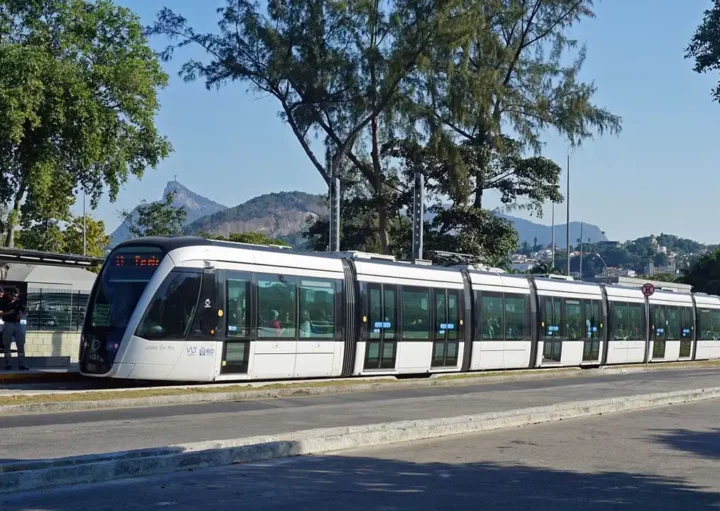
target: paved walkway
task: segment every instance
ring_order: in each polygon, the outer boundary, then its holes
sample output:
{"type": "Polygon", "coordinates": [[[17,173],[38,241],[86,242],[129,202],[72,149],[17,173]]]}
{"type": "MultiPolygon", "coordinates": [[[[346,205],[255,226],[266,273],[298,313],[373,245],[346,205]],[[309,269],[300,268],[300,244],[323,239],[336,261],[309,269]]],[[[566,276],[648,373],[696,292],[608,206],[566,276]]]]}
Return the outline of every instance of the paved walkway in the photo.
{"type": "Polygon", "coordinates": [[[337,395],[315,396],[223,403],[0,417],[0,461],[49,458],[171,445],[180,443],[237,438],[259,435],[284,433],[313,428],[370,424],[399,420],[435,418],[547,405],[564,402],[720,386],[720,370],[712,368],[617,374],[604,376],[565,378],[477,384],[465,386],[367,392],[337,395]]]}
{"type": "Polygon", "coordinates": [[[713,401],[631,413],[598,417],[421,442],[394,445],[324,456],[293,458],[189,472],[20,495],[0,496],[0,510],[82,511],[89,509],[124,511],[165,508],[180,511],[207,509],[218,511],[288,509],[301,511],[372,510],[513,510],[518,509],[563,511],[620,509],[638,511],[719,509],[720,497],[720,430],[717,424],[720,402],[713,401]]]}

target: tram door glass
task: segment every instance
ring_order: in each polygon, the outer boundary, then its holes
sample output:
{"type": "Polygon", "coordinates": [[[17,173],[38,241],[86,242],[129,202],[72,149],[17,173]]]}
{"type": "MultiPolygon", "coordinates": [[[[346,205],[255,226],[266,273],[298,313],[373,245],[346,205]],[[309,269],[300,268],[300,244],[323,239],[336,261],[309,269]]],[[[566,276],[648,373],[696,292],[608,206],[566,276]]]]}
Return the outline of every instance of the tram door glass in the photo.
{"type": "Polygon", "coordinates": [[[694,325],[693,316],[693,309],[689,307],[683,307],[681,310],[681,340],[679,358],[687,358],[691,357],[692,351],[692,341],[694,325]]]}
{"type": "Polygon", "coordinates": [[[652,305],[651,314],[651,331],[653,342],[653,349],[652,358],[657,359],[661,359],[665,357],[666,342],[668,338],[668,332],[670,324],[667,313],[666,307],[659,305],[652,305]]]}
{"type": "Polygon", "coordinates": [[[459,321],[459,295],[458,291],[452,290],[434,290],[435,317],[435,339],[433,349],[432,367],[449,367],[456,366],[458,361],[459,339],[458,333],[460,328],[459,321]]]}
{"type": "Polygon", "coordinates": [[[557,362],[561,362],[562,344],[564,332],[562,317],[562,303],[561,298],[553,297],[543,297],[543,334],[544,338],[543,359],[547,361],[557,362]]]}
{"type": "Polygon", "coordinates": [[[251,283],[249,275],[231,273],[227,275],[226,286],[226,334],[227,340],[225,344],[221,369],[223,373],[246,373],[248,369],[250,342],[249,338],[250,330],[250,316],[249,312],[251,283]]]}
{"type": "Polygon", "coordinates": [[[396,327],[396,286],[376,284],[368,284],[368,340],[366,346],[365,369],[394,369],[396,362],[397,350],[396,327]]]}
{"type": "Polygon", "coordinates": [[[585,300],[585,337],[583,355],[583,361],[588,362],[598,361],[600,354],[600,347],[602,327],[601,320],[601,313],[600,302],[593,300],[585,300]]]}

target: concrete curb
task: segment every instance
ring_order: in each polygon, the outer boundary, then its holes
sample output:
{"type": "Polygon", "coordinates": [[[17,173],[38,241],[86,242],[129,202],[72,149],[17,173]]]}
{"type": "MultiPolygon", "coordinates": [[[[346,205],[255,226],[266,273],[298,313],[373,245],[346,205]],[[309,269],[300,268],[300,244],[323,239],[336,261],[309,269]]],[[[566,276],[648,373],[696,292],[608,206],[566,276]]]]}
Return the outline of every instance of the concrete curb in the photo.
{"type": "Polygon", "coordinates": [[[430,439],[618,412],[639,410],[720,398],[720,387],[565,403],[555,405],[437,419],[401,421],[360,426],[315,429],[273,436],[264,436],[176,445],[161,448],[31,462],[9,463],[0,465],[0,493],[40,490],[54,487],[114,480],[257,461],[291,456],[315,454],[402,442],[430,439]]]}
{"type": "MultiPolygon", "coordinates": [[[[49,413],[163,406],[240,401],[307,396],[312,396],[439,387],[454,387],[556,378],[561,379],[588,376],[598,377],[605,375],[639,373],[637,372],[688,369],[688,366],[674,367],[669,365],[649,367],[617,366],[594,368],[539,369],[491,373],[479,372],[477,376],[453,377],[457,373],[437,374],[430,378],[388,381],[388,377],[379,377],[373,380],[359,379],[357,383],[334,385],[331,381],[326,384],[287,382],[248,383],[240,382],[218,386],[175,386],[167,389],[189,390],[184,394],[129,398],[122,397],[93,400],[63,401],[0,405],[0,416],[36,413],[49,413]],[[260,385],[246,390],[222,391],[223,386],[260,385]],[[265,388],[261,385],[279,385],[284,387],[265,388]]],[[[128,392],[156,389],[102,389],[64,392],[64,396],[81,394],[90,395],[100,392],[116,392],[118,396],[128,392]]],[[[23,399],[23,392],[0,397],[23,399]]],[[[44,395],[53,396],[55,392],[34,394],[31,398],[44,395]]],[[[713,367],[699,362],[694,368],[713,367]]]]}

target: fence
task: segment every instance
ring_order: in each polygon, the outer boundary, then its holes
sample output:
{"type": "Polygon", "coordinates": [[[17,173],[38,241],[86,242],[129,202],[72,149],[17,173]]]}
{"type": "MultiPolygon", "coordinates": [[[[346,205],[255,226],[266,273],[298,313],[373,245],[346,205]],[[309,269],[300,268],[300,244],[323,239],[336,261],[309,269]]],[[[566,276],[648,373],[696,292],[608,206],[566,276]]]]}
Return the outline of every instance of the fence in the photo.
{"type": "Polygon", "coordinates": [[[85,292],[62,290],[44,289],[28,291],[26,303],[28,315],[26,330],[80,331],[81,329],[89,294],[85,292]]]}

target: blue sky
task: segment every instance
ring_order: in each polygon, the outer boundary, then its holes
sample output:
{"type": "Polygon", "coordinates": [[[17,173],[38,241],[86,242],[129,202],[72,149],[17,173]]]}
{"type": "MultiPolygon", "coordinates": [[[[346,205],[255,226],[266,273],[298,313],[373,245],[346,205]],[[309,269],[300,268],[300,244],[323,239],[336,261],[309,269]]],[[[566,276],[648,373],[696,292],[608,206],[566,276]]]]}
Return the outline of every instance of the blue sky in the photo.
{"type": "MultiPolygon", "coordinates": [[[[610,238],[622,240],[664,232],[713,243],[720,241],[716,219],[720,217],[720,174],[716,171],[720,153],[720,105],[711,101],[710,92],[718,76],[694,74],[691,61],[683,58],[684,49],[712,0],[598,0],[595,10],[596,18],[579,24],[572,34],[589,47],[582,78],[597,85],[596,103],[623,117],[623,132],[618,136],[607,136],[587,141],[571,155],[571,220],[582,220],[600,226],[610,238]]],[[[175,152],[155,170],[148,170],[142,180],[130,179],[113,205],[105,198],[93,215],[105,221],[109,231],[118,226],[117,210],[134,207],[142,200],[159,200],[166,183],[174,178],[198,193],[231,207],[263,193],[292,189],[321,194],[325,186],[290,131],[277,116],[277,106],[271,99],[257,99],[241,83],[208,92],[201,82],[185,83],[176,75],[180,64],[194,52],[183,52],[165,67],[170,75],[170,86],[161,92],[162,109],[157,120],[159,128],[173,143],[175,152]]],[[[200,30],[213,30],[216,20],[215,7],[225,4],[223,0],[117,0],[138,13],[147,24],[165,4],[184,15],[200,30]]],[[[565,168],[568,144],[549,131],[544,154],[565,168]]],[[[555,211],[558,223],[566,221],[564,204],[555,211]]],[[[160,50],[166,42],[161,38],[153,38],[152,45],[160,50]]],[[[538,222],[550,224],[550,208],[538,222]]],[[[491,198],[488,207],[499,205],[491,198]]],[[[561,191],[565,192],[565,175],[561,191]]]]}

